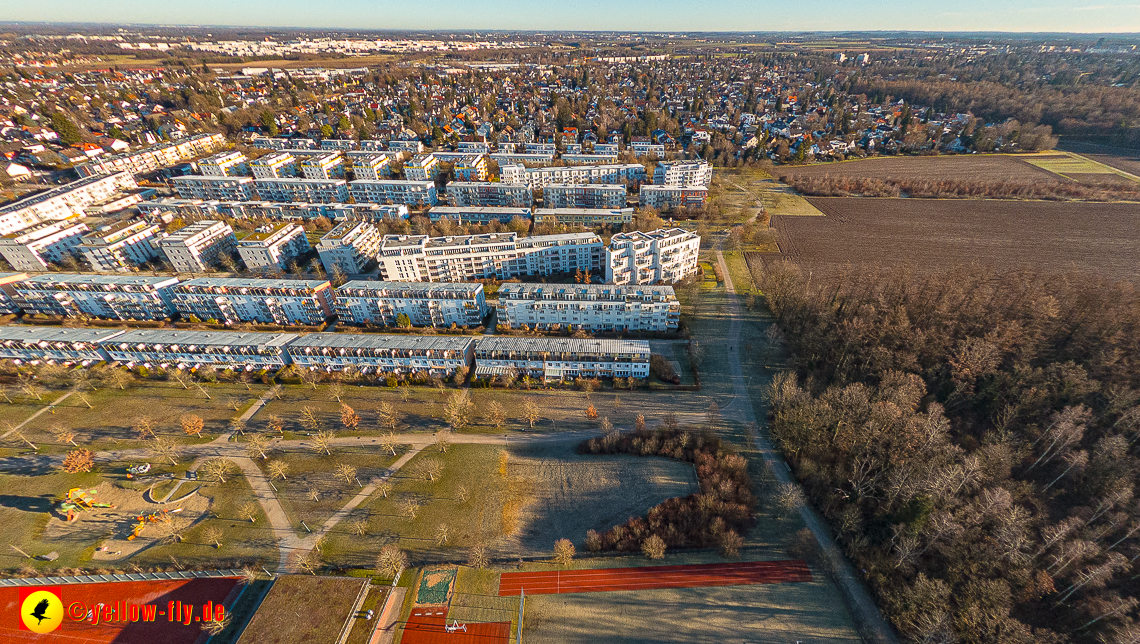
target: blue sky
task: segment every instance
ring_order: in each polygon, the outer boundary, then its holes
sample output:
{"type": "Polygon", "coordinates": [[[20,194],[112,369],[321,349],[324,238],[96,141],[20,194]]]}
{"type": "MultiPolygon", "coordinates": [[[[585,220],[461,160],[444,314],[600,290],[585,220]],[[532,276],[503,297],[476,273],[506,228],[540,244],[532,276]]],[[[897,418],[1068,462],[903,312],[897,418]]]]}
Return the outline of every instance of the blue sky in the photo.
{"type": "Polygon", "coordinates": [[[564,0],[557,3],[527,0],[334,0],[325,3],[311,0],[196,0],[192,2],[162,2],[154,0],[53,0],[37,2],[6,0],[0,19],[26,21],[322,27],[374,29],[474,29],[758,31],[844,31],[851,30],[1140,32],[1140,0],[1122,2],[1110,0],[870,0],[564,0]]]}

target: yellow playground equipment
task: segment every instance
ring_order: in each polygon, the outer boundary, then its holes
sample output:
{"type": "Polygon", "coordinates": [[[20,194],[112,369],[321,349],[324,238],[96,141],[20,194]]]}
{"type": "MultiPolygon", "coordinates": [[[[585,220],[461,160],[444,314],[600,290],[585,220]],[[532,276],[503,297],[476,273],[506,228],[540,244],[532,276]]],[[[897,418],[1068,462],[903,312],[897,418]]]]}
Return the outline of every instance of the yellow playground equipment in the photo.
{"type": "Polygon", "coordinates": [[[148,523],[159,522],[165,520],[172,514],[180,513],[182,508],[170,509],[157,510],[149,514],[136,517],[137,523],[134,528],[132,534],[126,538],[130,541],[136,539],[143,531],[148,523]]]}
{"type": "Polygon", "coordinates": [[[72,488],[67,492],[65,500],[61,501],[59,505],[59,509],[67,513],[67,522],[74,522],[78,517],[78,513],[100,508],[114,508],[115,506],[109,503],[99,502],[96,497],[97,493],[97,488],[86,489],[80,488],[72,488]]]}

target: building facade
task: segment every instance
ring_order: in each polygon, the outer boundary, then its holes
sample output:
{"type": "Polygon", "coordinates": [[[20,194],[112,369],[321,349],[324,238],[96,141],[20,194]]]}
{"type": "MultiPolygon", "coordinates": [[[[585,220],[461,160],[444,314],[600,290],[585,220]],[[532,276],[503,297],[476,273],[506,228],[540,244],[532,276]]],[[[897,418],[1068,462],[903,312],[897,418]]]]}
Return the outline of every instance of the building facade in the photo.
{"type": "Polygon", "coordinates": [[[371,154],[364,156],[356,156],[352,157],[352,167],[353,175],[355,180],[370,180],[374,181],[386,179],[391,175],[391,160],[387,155],[377,154],[371,154]]]}
{"type": "Polygon", "coordinates": [[[618,184],[645,181],[646,175],[644,166],[640,164],[612,164],[610,165],[582,166],[563,166],[525,169],[523,181],[533,188],[539,188],[553,184],[618,184]]]}
{"type": "Polygon", "coordinates": [[[690,275],[696,274],[700,240],[700,236],[679,228],[663,229],[647,232],[635,231],[613,235],[607,252],[606,279],[607,284],[638,284],[675,283],[690,275]]]}
{"type": "Polygon", "coordinates": [[[301,173],[305,179],[326,181],[345,178],[345,169],[344,158],[338,153],[329,153],[316,156],[308,157],[300,161],[299,166],[301,173]]]}
{"type": "Polygon", "coordinates": [[[40,224],[19,233],[13,233],[0,238],[0,254],[16,271],[40,271],[47,270],[50,262],[59,263],[66,257],[73,256],[89,229],[85,224],[74,220],[67,220],[40,224]]]}
{"type": "Polygon", "coordinates": [[[200,160],[197,164],[199,173],[205,176],[211,176],[230,177],[247,175],[249,171],[248,160],[242,152],[230,151],[216,154],[200,160]]]}
{"type": "Polygon", "coordinates": [[[85,208],[112,198],[119,192],[139,188],[133,176],[127,172],[120,171],[109,175],[89,176],[43,192],[17,200],[0,208],[0,235],[6,235],[22,231],[41,223],[63,220],[83,215],[85,208]]]}
{"type": "Polygon", "coordinates": [[[108,359],[100,344],[125,333],[119,329],[95,329],[8,325],[0,326],[0,358],[25,363],[37,364],[41,362],[88,365],[108,359]]]}
{"type": "Polygon", "coordinates": [[[169,296],[173,309],[186,318],[193,316],[201,320],[215,320],[227,324],[250,323],[319,325],[333,314],[335,296],[328,280],[290,280],[234,278],[196,278],[179,283],[170,288],[169,296]]]}
{"type": "Polygon", "coordinates": [[[124,220],[111,225],[102,227],[84,237],[76,249],[95,271],[104,272],[126,272],[161,255],[158,244],[159,240],[165,236],[160,225],[143,220],[124,220]]]}
{"type": "Polygon", "coordinates": [[[99,342],[101,350],[109,359],[132,367],[138,365],[190,368],[209,365],[221,368],[260,369],[279,369],[287,364],[285,346],[298,336],[288,333],[251,333],[154,329],[141,329],[128,331],[99,342]]]}
{"type": "Polygon", "coordinates": [[[351,281],[336,289],[336,310],[341,323],[398,326],[401,315],[407,316],[407,323],[413,326],[448,327],[452,325],[473,327],[479,326],[489,311],[481,283],[423,283],[401,282],[351,281]]]}
{"type": "Polygon", "coordinates": [[[254,197],[254,179],[250,177],[233,177],[201,176],[190,175],[175,177],[171,180],[180,198],[185,199],[217,200],[232,201],[248,201],[254,197]]]}
{"type": "Polygon", "coordinates": [[[294,223],[281,223],[276,225],[265,226],[240,240],[237,245],[239,255],[246,267],[252,270],[274,269],[287,270],[290,262],[308,252],[310,245],[301,225],[294,223]]]}
{"type": "Polygon", "coordinates": [[[358,274],[363,272],[371,261],[376,259],[382,244],[382,237],[375,226],[365,221],[347,221],[339,224],[321,238],[317,248],[320,259],[326,271],[331,274],[337,269],[346,275],[358,274]]]}
{"type": "Polygon", "coordinates": [[[562,338],[523,338],[499,336],[481,336],[475,343],[476,376],[491,378],[505,374],[520,376],[527,375],[548,380],[572,380],[579,377],[594,378],[648,378],[651,351],[648,341],[562,338]]]}
{"type": "Polygon", "coordinates": [[[339,371],[352,367],[364,373],[381,373],[404,374],[424,373],[441,378],[449,376],[461,367],[470,367],[474,344],[473,338],[446,336],[357,334],[343,333],[321,333],[305,335],[290,342],[287,349],[291,362],[299,368],[324,369],[339,371]]]}
{"type": "Polygon", "coordinates": [[[521,207],[499,207],[469,206],[465,207],[453,206],[435,206],[430,209],[428,213],[430,220],[435,221],[446,218],[465,224],[474,223],[484,225],[494,221],[505,223],[509,222],[515,218],[529,219],[531,212],[529,208],[521,207]]]}
{"type": "Polygon", "coordinates": [[[284,152],[278,152],[265,155],[251,162],[250,167],[256,179],[276,179],[297,177],[297,161],[292,155],[284,152]]]}
{"type": "Polygon", "coordinates": [[[535,225],[547,223],[571,225],[580,225],[590,227],[600,225],[619,225],[632,222],[633,218],[633,208],[609,209],[555,208],[535,208],[533,215],[535,225]]]}
{"type": "Polygon", "coordinates": [[[200,272],[211,266],[218,264],[225,255],[232,255],[237,244],[232,227],[223,221],[203,220],[189,225],[169,235],[159,241],[159,247],[176,272],[200,272]]]}
{"type": "Polygon", "coordinates": [[[453,206],[475,206],[498,207],[529,208],[532,203],[532,191],[526,184],[497,182],[493,183],[480,182],[454,181],[448,183],[446,187],[449,198],[453,206]]]}
{"type": "Polygon", "coordinates": [[[286,178],[284,179],[258,179],[253,182],[258,198],[265,201],[284,202],[331,203],[346,202],[349,195],[346,182],[342,179],[332,180],[301,178],[286,178]]]}
{"type": "Polygon", "coordinates": [[[95,177],[112,173],[126,172],[132,176],[151,173],[193,158],[210,154],[224,148],[227,143],[225,135],[217,132],[197,135],[174,141],[160,143],[141,150],[110,156],[101,156],[74,167],[81,178],[95,177]]]}
{"type": "Polygon", "coordinates": [[[433,181],[441,170],[439,160],[434,154],[426,154],[424,155],[417,155],[404,164],[404,171],[405,179],[409,181],[433,181]]]}
{"type": "Polygon", "coordinates": [[[170,288],[178,282],[177,278],[164,276],[120,275],[45,274],[32,277],[13,285],[14,294],[13,299],[25,313],[78,317],[83,316],[122,320],[163,320],[172,314],[169,296],[170,288]]]}
{"type": "Polygon", "coordinates": [[[524,325],[532,329],[581,328],[591,331],[668,332],[677,330],[680,318],[680,305],[671,286],[624,286],[581,284],[528,284],[506,283],[500,287],[496,304],[498,324],[517,329],[524,325]]]}
{"type": "Polygon", "coordinates": [[[710,164],[702,160],[692,160],[690,161],[663,161],[656,166],[653,177],[653,183],[657,185],[664,185],[680,187],[707,187],[711,182],[714,170],[710,164]]]}
{"type": "Polygon", "coordinates": [[[391,203],[423,206],[437,204],[437,191],[434,181],[386,180],[355,180],[348,184],[349,192],[353,200],[357,203],[391,203]]]}
{"type": "Polygon", "coordinates": [[[382,277],[388,281],[425,282],[458,282],[485,279],[558,274],[574,274],[580,271],[599,272],[604,264],[601,239],[594,233],[577,233],[519,238],[514,232],[432,238],[421,236],[385,235],[378,259],[382,277]]]}
{"type": "Polygon", "coordinates": [[[550,184],[543,187],[543,204],[545,208],[620,209],[625,207],[627,194],[625,186],[618,184],[550,184]]]}

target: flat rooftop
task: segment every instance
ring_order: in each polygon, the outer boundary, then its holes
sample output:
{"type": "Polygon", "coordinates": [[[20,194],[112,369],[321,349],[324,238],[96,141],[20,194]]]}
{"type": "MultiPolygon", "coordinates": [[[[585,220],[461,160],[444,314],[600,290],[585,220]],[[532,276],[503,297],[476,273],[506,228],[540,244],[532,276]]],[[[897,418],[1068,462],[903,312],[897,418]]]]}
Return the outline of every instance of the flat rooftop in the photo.
{"type": "Polygon", "coordinates": [[[424,335],[401,335],[338,333],[312,333],[300,337],[290,343],[288,348],[291,353],[308,348],[391,350],[430,351],[464,351],[475,342],[474,338],[462,336],[424,335]]]}
{"type": "Polygon", "coordinates": [[[223,278],[203,277],[183,281],[175,286],[175,290],[179,291],[187,287],[216,287],[236,289],[245,288],[280,289],[315,289],[330,284],[328,280],[261,279],[249,278],[223,278]]]}
{"type": "Polygon", "coordinates": [[[32,276],[25,280],[27,283],[45,286],[50,285],[69,285],[80,286],[84,285],[131,286],[160,286],[177,282],[178,278],[169,276],[91,274],[63,274],[49,273],[32,276]]]}
{"type": "Polygon", "coordinates": [[[529,338],[498,336],[480,336],[476,341],[476,351],[488,351],[530,353],[537,352],[587,354],[651,354],[650,342],[642,340],[558,338],[529,338]]]}
{"type": "Polygon", "coordinates": [[[98,343],[123,333],[122,329],[105,328],[99,329],[90,329],[12,325],[0,326],[0,342],[15,341],[29,343],[39,342],[60,343],[73,343],[77,342],[98,343]]]}
{"type": "Polygon", "coordinates": [[[370,291],[380,295],[410,297],[430,297],[434,294],[461,294],[473,296],[484,288],[481,283],[416,282],[402,282],[355,280],[346,283],[337,289],[338,294],[346,294],[350,291],[370,291]]]}
{"type": "Polygon", "coordinates": [[[113,338],[115,344],[157,344],[199,346],[257,346],[278,347],[283,346],[296,337],[296,334],[284,333],[227,332],[156,329],[140,329],[127,332],[120,336],[113,338]]]}
{"type": "Polygon", "coordinates": [[[645,297],[675,299],[674,286],[590,284],[578,284],[574,283],[558,284],[524,283],[503,283],[499,290],[500,299],[516,294],[529,299],[540,299],[545,295],[549,295],[554,299],[589,299],[593,298],[604,299],[644,298],[645,297]]]}

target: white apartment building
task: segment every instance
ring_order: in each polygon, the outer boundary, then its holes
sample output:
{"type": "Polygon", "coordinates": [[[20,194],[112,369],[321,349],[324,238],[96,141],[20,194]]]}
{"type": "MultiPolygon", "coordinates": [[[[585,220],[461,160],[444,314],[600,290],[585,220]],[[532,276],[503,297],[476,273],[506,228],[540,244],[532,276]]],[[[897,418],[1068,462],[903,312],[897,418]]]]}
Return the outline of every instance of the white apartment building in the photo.
{"type": "Polygon", "coordinates": [[[272,179],[291,178],[297,176],[297,162],[294,156],[285,152],[276,152],[261,157],[253,161],[249,165],[254,177],[258,179],[272,179]]]}
{"type": "Polygon", "coordinates": [[[346,202],[349,195],[345,179],[331,180],[300,178],[287,178],[283,179],[258,179],[253,182],[259,199],[265,201],[286,202],[331,203],[346,202]]]}
{"type": "Polygon", "coordinates": [[[342,203],[320,204],[297,202],[290,203],[259,201],[211,201],[179,199],[161,199],[139,203],[140,212],[152,216],[167,216],[197,218],[266,218],[288,220],[306,220],[324,217],[333,221],[358,220],[378,222],[387,219],[409,219],[409,210],[405,204],[346,204],[342,203]]]}
{"type": "Polygon", "coordinates": [[[121,275],[44,274],[32,277],[13,285],[13,300],[28,314],[42,314],[64,316],[90,316],[109,319],[128,320],[161,320],[171,316],[172,310],[169,300],[170,288],[178,282],[178,278],[165,276],[121,275]]]}
{"type": "Polygon", "coordinates": [[[20,364],[25,362],[35,364],[46,362],[87,365],[101,361],[107,357],[99,344],[125,333],[119,329],[102,329],[43,327],[16,325],[0,325],[0,359],[8,359],[20,364]]]}
{"type": "Polygon", "coordinates": [[[0,273],[0,315],[17,314],[20,312],[20,308],[13,298],[15,294],[14,288],[15,284],[28,278],[27,273],[0,273]]]}
{"type": "Polygon", "coordinates": [[[350,139],[323,139],[320,143],[320,148],[323,150],[336,150],[345,151],[357,149],[358,145],[357,141],[350,139]]]}
{"type": "Polygon", "coordinates": [[[345,172],[344,159],[339,153],[328,153],[303,159],[299,163],[300,170],[305,179],[320,180],[344,179],[345,172]]]}
{"type": "Polygon", "coordinates": [[[619,225],[632,222],[633,218],[633,208],[609,209],[556,208],[535,208],[533,215],[534,224],[552,223],[570,225],[581,225],[589,227],[597,225],[619,225]]]}
{"type": "Polygon", "coordinates": [[[129,331],[100,342],[99,346],[109,359],[131,367],[135,365],[186,368],[209,365],[224,368],[240,368],[250,371],[257,369],[280,369],[288,362],[284,347],[299,336],[289,333],[251,333],[155,329],[141,329],[129,331]]]}
{"type": "Polygon", "coordinates": [[[549,154],[554,155],[557,151],[556,144],[552,143],[532,142],[523,142],[523,152],[528,153],[549,154]]]}
{"type": "Polygon", "coordinates": [[[292,340],[286,345],[290,362],[300,368],[341,370],[351,367],[365,374],[378,373],[411,374],[421,372],[440,378],[451,376],[459,367],[470,367],[475,342],[472,338],[437,335],[393,335],[338,333],[311,333],[292,340]]]}
{"type": "Polygon", "coordinates": [[[671,284],[696,273],[700,241],[700,236],[679,228],[661,229],[648,232],[636,231],[616,234],[611,239],[606,262],[606,283],[611,284],[653,284],[660,283],[671,284]]]}
{"type": "Polygon", "coordinates": [[[255,323],[290,325],[294,324],[319,325],[332,315],[335,296],[329,280],[258,279],[238,278],[196,278],[175,285],[169,289],[169,298],[173,309],[186,319],[193,316],[201,320],[216,320],[224,324],[255,323]]]}
{"type": "Polygon", "coordinates": [[[578,377],[597,378],[631,377],[648,378],[651,352],[649,342],[642,340],[618,340],[562,338],[524,338],[500,336],[480,336],[475,343],[476,377],[493,378],[502,374],[525,375],[550,380],[572,380],[578,377]]]}
{"type": "Polygon", "coordinates": [[[710,164],[702,160],[683,161],[663,161],[656,166],[653,177],[653,184],[681,187],[693,187],[708,186],[711,182],[714,170],[710,164]]]}
{"type": "Polygon", "coordinates": [[[522,183],[452,181],[447,184],[446,188],[449,199],[454,206],[480,206],[526,208],[530,206],[533,200],[531,188],[522,183]]]}
{"type": "Polygon", "coordinates": [[[484,141],[462,141],[457,143],[456,150],[460,152],[470,153],[485,154],[490,153],[490,144],[484,141]]]}
{"type": "Polygon", "coordinates": [[[640,164],[613,164],[593,166],[565,166],[525,169],[524,181],[534,189],[554,184],[616,184],[637,182],[646,180],[646,174],[644,166],[640,164]]]}
{"type": "Polygon", "coordinates": [[[549,184],[543,187],[543,204],[545,208],[621,209],[626,206],[627,191],[625,186],[620,184],[549,184]]]}
{"type": "Polygon", "coordinates": [[[80,177],[87,178],[111,173],[126,172],[132,175],[147,174],[183,161],[215,152],[226,146],[226,137],[219,133],[211,133],[197,135],[176,141],[160,143],[141,150],[110,156],[101,156],[74,167],[80,177]]]}
{"type": "Polygon", "coordinates": [[[378,259],[382,277],[388,281],[423,282],[457,282],[496,278],[502,279],[526,275],[576,274],[578,270],[598,273],[604,264],[600,237],[592,233],[577,233],[519,238],[512,232],[432,238],[425,236],[385,235],[378,259]]]}
{"type": "Polygon", "coordinates": [[[393,139],[388,142],[388,150],[402,152],[409,152],[415,154],[423,152],[424,148],[423,144],[418,140],[397,140],[393,139]]]}
{"type": "Polygon", "coordinates": [[[617,157],[621,151],[621,145],[618,143],[595,143],[592,147],[594,155],[603,155],[617,157]]]}
{"type": "Polygon", "coordinates": [[[356,180],[348,183],[349,193],[356,203],[400,203],[410,205],[435,205],[438,201],[435,181],[383,180],[372,181],[368,180],[356,180]]]}
{"type": "Polygon", "coordinates": [[[405,179],[409,181],[429,181],[434,180],[441,170],[439,160],[434,154],[427,154],[425,155],[417,155],[404,164],[404,171],[405,179]]]}
{"type": "Polygon", "coordinates": [[[199,173],[205,176],[213,176],[230,177],[247,175],[249,170],[248,160],[243,153],[236,151],[229,151],[216,154],[200,160],[197,164],[199,173]]]}
{"type": "Polygon", "coordinates": [[[319,257],[326,271],[331,274],[336,268],[346,275],[352,275],[364,272],[369,263],[376,259],[382,244],[382,237],[375,226],[365,221],[346,221],[339,224],[321,238],[317,246],[319,257]]]}
{"type": "Polygon", "coordinates": [[[355,180],[370,180],[374,181],[384,179],[391,175],[391,160],[389,156],[380,154],[372,154],[365,156],[356,156],[352,157],[352,169],[355,180]]]}
{"type": "Polygon", "coordinates": [[[264,137],[258,136],[254,137],[251,144],[255,147],[263,149],[283,150],[292,148],[305,149],[315,149],[317,146],[315,140],[303,138],[264,137]]]}
{"type": "Polygon", "coordinates": [[[239,201],[248,201],[254,198],[254,179],[250,177],[223,177],[187,175],[172,178],[172,182],[181,199],[189,199],[239,201]]]}
{"type": "Polygon", "coordinates": [[[302,226],[296,223],[282,223],[270,226],[265,226],[240,240],[237,245],[239,255],[246,267],[252,270],[274,269],[287,270],[289,262],[309,251],[310,246],[302,226]]]}
{"type": "Polygon", "coordinates": [[[159,241],[159,247],[176,272],[200,272],[219,262],[224,255],[233,253],[236,247],[236,239],[232,228],[226,222],[213,220],[203,220],[191,224],[171,234],[159,241]]]}
{"type": "Polygon", "coordinates": [[[89,176],[52,189],[17,200],[0,208],[0,236],[21,231],[43,222],[58,221],[84,214],[85,208],[112,198],[120,191],[137,189],[137,184],[132,174],[120,171],[112,174],[89,176]]]}
{"type": "Polygon", "coordinates": [[[522,164],[512,163],[500,163],[499,168],[500,172],[499,176],[501,182],[519,184],[526,183],[526,168],[522,164]]]}
{"type": "Polygon", "coordinates": [[[486,181],[488,177],[489,157],[485,154],[474,154],[465,156],[454,161],[453,166],[453,172],[456,179],[460,181],[486,181]]]}
{"type": "Polygon", "coordinates": [[[516,329],[524,325],[531,329],[582,328],[591,331],[640,331],[661,332],[676,331],[679,325],[680,307],[672,286],[625,286],[582,284],[528,284],[506,283],[500,287],[496,304],[497,324],[516,329]]]}
{"type": "Polygon", "coordinates": [[[560,158],[568,165],[608,164],[616,164],[618,160],[618,154],[604,154],[564,153],[560,158]]]}
{"type": "Polygon", "coordinates": [[[446,218],[465,224],[474,223],[484,225],[494,221],[506,223],[517,217],[529,220],[531,212],[529,208],[478,206],[435,206],[430,209],[428,213],[431,222],[446,218]]]}
{"type": "Polygon", "coordinates": [[[662,211],[677,208],[693,208],[702,206],[707,202],[708,188],[701,186],[684,187],[664,185],[653,185],[643,184],[640,188],[639,203],[640,207],[651,207],[662,211]]]}
{"type": "Polygon", "coordinates": [[[489,312],[481,283],[451,283],[360,281],[350,281],[336,290],[336,309],[340,323],[383,325],[393,327],[398,325],[400,315],[406,315],[411,326],[447,327],[451,325],[477,327],[489,312]]]}
{"type": "Polygon", "coordinates": [[[82,242],[83,236],[90,230],[86,225],[74,220],[67,220],[40,224],[19,233],[13,233],[0,238],[0,254],[16,271],[43,271],[48,269],[49,262],[60,262],[67,256],[73,255],[77,246],[82,242]]]}
{"type": "Polygon", "coordinates": [[[554,153],[500,152],[490,154],[491,159],[502,165],[508,164],[550,165],[554,160],[554,153]]]}
{"type": "Polygon", "coordinates": [[[132,220],[128,219],[107,226],[103,226],[84,236],[76,249],[95,271],[104,272],[127,272],[136,267],[160,256],[158,242],[164,235],[161,225],[143,220],[132,220]]]}
{"type": "Polygon", "coordinates": [[[665,146],[662,144],[657,144],[647,140],[642,141],[634,140],[630,143],[630,148],[636,156],[640,157],[652,155],[662,159],[665,155],[665,146]]]}

